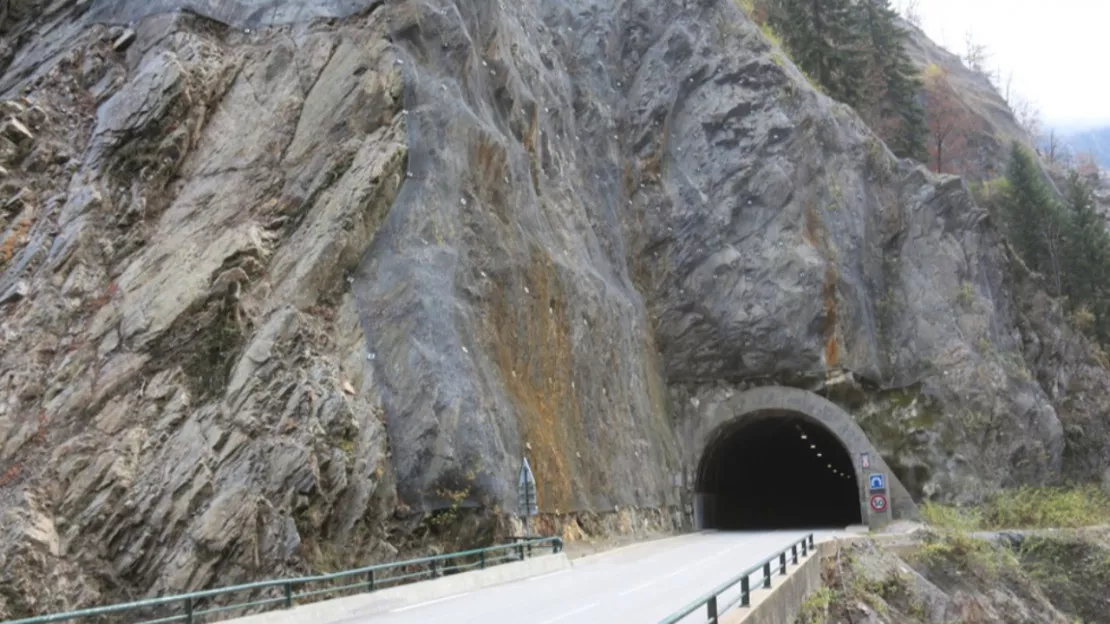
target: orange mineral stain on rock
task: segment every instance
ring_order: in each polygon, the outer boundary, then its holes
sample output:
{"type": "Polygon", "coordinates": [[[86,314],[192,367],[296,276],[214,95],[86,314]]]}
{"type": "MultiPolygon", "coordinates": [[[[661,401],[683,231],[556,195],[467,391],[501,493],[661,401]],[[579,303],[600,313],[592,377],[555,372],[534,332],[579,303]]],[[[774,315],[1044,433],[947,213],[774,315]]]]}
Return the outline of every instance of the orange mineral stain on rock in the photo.
{"type": "Polygon", "coordinates": [[[838,323],[837,300],[837,291],[838,271],[834,263],[830,260],[826,267],[825,284],[823,290],[823,300],[826,320],[825,331],[825,364],[828,369],[839,365],[840,355],[840,349],[837,337],[838,323]]]}
{"type": "Polygon", "coordinates": [[[492,353],[516,408],[523,441],[531,445],[529,458],[540,485],[538,502],[542,511],[558,509],[569,512],[574,506],[576,452],[587,447],[583,421],[573,384],[573,360],[570,323],[563,286],[550,257],[545,251],[533,247],[524,275],[527,292],[506,292],[504,284],[498,286],[490,303],[490,313],[485,317],[488,334],[493,340],[492,353]]]}
{"type": "Polygon", "coordinates": [[[803,239],[818,251],[826,263],[822,296],[824,311],[824,361],[826,368],[833,368],[839,365],[841,348],[838,337],[838,294],[837,285],[840,278],[836,263],[836,255],[829,240],[828,232],[814,204],[810,203],[806,207],[804,216],[803,239]]]}

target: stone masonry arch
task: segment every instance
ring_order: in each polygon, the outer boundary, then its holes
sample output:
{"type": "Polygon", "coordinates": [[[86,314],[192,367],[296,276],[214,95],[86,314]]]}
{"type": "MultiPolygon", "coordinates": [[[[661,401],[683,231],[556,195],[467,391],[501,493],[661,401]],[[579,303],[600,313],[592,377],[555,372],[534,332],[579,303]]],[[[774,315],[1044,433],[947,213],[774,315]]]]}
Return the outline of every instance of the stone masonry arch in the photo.
{"type": "MultiPolygon", "coordinates": [[[[830,463],[829,468],[837,477],[848,480],[847,486],[841,482],[839,491],[851,496],[853,482],[859,505],[859,518],[874,527],[883,518],[869,518],[869,497],[866,481],[868,472],[884,472],[888,478],[887,491],[891,509],[888,520],[916,517],[916,504],[861,428],[847,411],[817,394],[797,388],[768,386],[742,392],[709,407],[696,427],[693,438],[695,482],[694,519],[696,528],[718,528],[714,521],[721,495],[709,481],[712,477],[709,463],[721,461],[721,456],[768,451],[757,440],[745,447],[735,445],[746,435],[765,435],[768,427],[801,426],[826,442],[839,461],[835,467],[830,463]],[[861,453],[869,454],[871,469],[860,470],[861,453]],[[722,444],[733,447],[721,451],[722,444]],[[835,450],[836,442],[843,449],[835,450]]],[[[771,479],[783,471],[810,470],[782,463],[775,465],[773,456],[761,457],[761,463],[770,463],[763,474],[744,475],[744,479],[771,479]]],[[[782,454],[783,462],[795,461],[794,455],[782,454]]],[[[760,505],[760,501],[754,500],[745,504],[760,505]]],[[[814,478],[829,476],[814,474],[814,478]]]]}

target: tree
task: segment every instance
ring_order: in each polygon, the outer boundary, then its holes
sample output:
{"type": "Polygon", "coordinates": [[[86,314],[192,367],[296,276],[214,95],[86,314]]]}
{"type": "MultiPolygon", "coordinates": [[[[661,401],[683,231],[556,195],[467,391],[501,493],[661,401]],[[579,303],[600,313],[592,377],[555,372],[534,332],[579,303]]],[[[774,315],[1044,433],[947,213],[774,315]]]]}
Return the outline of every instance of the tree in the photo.
{"type": "Polygon", "coordinates": [[[1096,209],[1093,194],[1079,172],[1073,171],[1068,178],[1066,198],[1069,220],[1068,227],[1067,268],[1065,284],[1072,306],[1084,305],[1091,306],[1102,291],[1107,278],[1106,270],[1110,267],[1110,238],[1106,231],[1106,222],[1096,209]]]}
{"type": "Polygon", "coordinates": [[[869,124],[880,134],[896,154],[902,157],[911,157],[923,160],[927,157],[925,113],[917,97],[923,86],[916,69],[906,49],[907,33],[897,25],[897,14],[888,0],[862,0],[858,6],[860,27],[865,33],[869,57],[867,76],[868,100],[861,108],[870,112],[869,124]]]}
{"type": "Polygon", "coordinates": [[[1013,79],[1013,72],[1009,71],[1004,76],[1001,66],[998,66],[992,76],[992,83],[999,94],[1008,105],[1012,104],[1011,99],[1013,79]]]}
{"type": "Polygon", "coordinates": [[[968,136],[976,129],[974,119],[960,99],[958,94],[949,82],[947,72],[937,65],[931,65],[926,69],[925,88],[925,108],[929,137],[928,151],[934,171],[938,173],[945,173],[946,169],[950,169],[953,162],[962,162],[965,167],[968,154],[968,136]]]}
{"type": "Polygon", "coordinates": [[[1008,185],[1003,200],[1006,221],[1011,240],[1029,267],[1048,276],[1052,283],[1054,295],[1063,294],[1064,284],[1062,267],[1063,239],[1068,229],[1065,224],[1065,217],[1053,199],[1032,154],[1018,142],[1014,141],[1011,147],[1011,154],[1007,172],[1008,185]]]}
{"type": "Polygon", "coordinates": [[[965,35],[965,54],[963,59],[968,68],[980,74],[987,75],[986,62],[989,57],[989,52],[986,46],[977,42],[972,32],[968,31],[965,35]]]}
{"type": "Polygon", "coordinates": [[[1045,151],[1050,165],[1055,165],[1058,155],[1060,147],[1060,142],[1055,130],[1051,128],[1045,142],[1045,151]]]}
{"type": "Polygon", "coordinates": [[[854,6],[852,0],[774,0],[769,4],[768,21],[772,28],[782,35],[784,44],[799,68],[814,79],[830,96],[852,106],[858,105],[861,97],[864,58],[859,33],[853,21],[854,6]]]}
{"type": "Polygon", "coordinates": [[[1057,158],[1062,166],[1067,169],[1071,169],[1074,165],[1075,157],[1071,146],[1067,144],[1063,144],[1058,150],[1058,154],[1057,158]]]}
{"type": "Polygon", "coordinates": [[[1031,101],[1024,98],[1015,96],[1011,105],[1016,120],[1019,126],[1032,138],[1037,137],[1041,131],[1041,121],[1040,112],[1031,101]]]}

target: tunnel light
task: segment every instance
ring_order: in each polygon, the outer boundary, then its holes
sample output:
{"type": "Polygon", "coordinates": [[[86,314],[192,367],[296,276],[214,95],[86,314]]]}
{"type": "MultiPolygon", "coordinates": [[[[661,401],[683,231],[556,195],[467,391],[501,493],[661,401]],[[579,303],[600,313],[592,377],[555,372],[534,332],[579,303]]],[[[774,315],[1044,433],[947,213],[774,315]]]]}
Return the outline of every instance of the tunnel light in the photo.
{"type": "Polygon", "coordinates": [[[832,465],[830,464],[828,464],[828,468],[831,469],[832,469],[832,465]]]}
{"type": "Polygon", "coordinates": [[[822,457],[822,455],[819,451],[816,455],[818,457],[822,457]]]}
{"type": "Polygon", "coordinates": [[[807,435],[803,432],[800,437],[800,438],[804,440],[807,439],[807,435]]]}
{"type": "Polygon", "coordinates": [[[812,449],[816,449],[816,445],[815,444],[811,444],[810,447],[812,449]]]}

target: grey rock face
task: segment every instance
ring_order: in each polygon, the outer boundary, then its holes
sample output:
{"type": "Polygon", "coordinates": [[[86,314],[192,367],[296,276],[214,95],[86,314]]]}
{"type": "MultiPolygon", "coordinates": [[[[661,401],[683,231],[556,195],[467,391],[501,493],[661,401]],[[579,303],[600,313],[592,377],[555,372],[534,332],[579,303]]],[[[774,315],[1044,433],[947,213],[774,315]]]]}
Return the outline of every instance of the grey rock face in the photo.
{"type": "Polygon", "coordinates": [[[286,0],[94,0],[87,16],[94,21],[115,24],[125,24],[138,21],[153,15],[182,12],[194,13],[212,20],[239,28],[251,28],[309,22],[316,19],[328,19],[345,18],[383,4],[382,0],[313,0],[306,2],[295,2],[286,0]]]}
{"type": "Polygon", "coordinates": [[[818,94],[730,1],[434,0],[376,5],[336,2],[142,3],[104,0],[91,12],[47,13],[39,37],[20,46],[0,84],[9,101],[25,90],[47,116],[19,118],[35,138],[27,145],[0,146],[6,198],[0,254],[0,501],[4,615],[227,583],[312,567],[361,563],[393,555],[410,540],[443,539],[434,523],[471,507],[474,534],[513,510],[520,456],[527,453],[539,478],[541,510],[552,515],[674,505],[673,478],[697,453],[683,433],[751,384],[783,383],[822,390],[851,410],[913,494],[970,499],[1003,484],[1052,482],[1068,464],[1079,478],[1100,474],[1104,437],[1073,461],[1075,447],[1039,363],[1067,358],[1052,335],[1063,321],[1017,300],[1036,296],[1035,280],[1018,277],[995,229],[959,182],[895,159],[850,110],[818,94]],[[239,28],[352,13],[350,20],[241,32],[169,8],[189,8],[239,28]],[[125,51],[113,49],[123,30],[94,19],[110,9],[140,20],[125,51]]]}
{"type": "MultiPolygon", "coordinates": [[[[400,82],[380,19],[372,16],[343,27],[277,34],[263,42],[227,44],[185,21],[125,69],[129,78],[90,115],[72,74],[58,70],[31,88],[50,117],[12,182],[24,204],[36,209],[0,263],[0,290],[5,291],[0,399],[0,463],[5,472],[0,547],[5,563],[0,613],[5,616],[240,581],[316,565],[361,562],[395,555],[383,534],[395,507],[395,489],[379,399],[349,279],[404,180],[405,146],[400,82]],[[51,168],[39,175],[28,165],[39,149],[51,168]]],[[[106,32],[85,71],[110,76],[121,59],[104,51],[115,39],[106,32]]]]}

